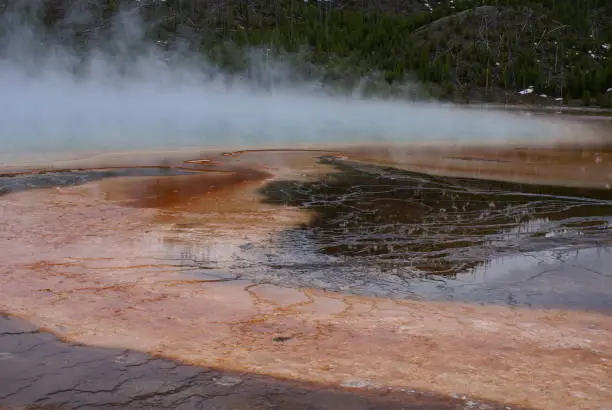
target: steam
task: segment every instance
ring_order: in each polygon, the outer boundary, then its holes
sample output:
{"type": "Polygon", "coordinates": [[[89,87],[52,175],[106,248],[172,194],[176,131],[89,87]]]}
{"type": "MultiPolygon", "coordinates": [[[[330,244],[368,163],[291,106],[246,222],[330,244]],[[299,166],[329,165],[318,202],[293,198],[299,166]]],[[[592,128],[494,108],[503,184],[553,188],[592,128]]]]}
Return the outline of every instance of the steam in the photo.
{"type": "Polygon", "coordinates": [[[489,141],[503,141],[516,138],[536,140],[564,134],[561,126],[547,121],[431,103],[411,103],[329,93],[317,82],[296,79],[289,65],[271,61],[264,52],[254,51],[249,67],[249,75],[224,73],[195,54],[187,51],[189,44],[170,51],[144,39],[144,25],[131,9],[121,13],[113,22],[110,36],[86,52],[62,42],[62,30],[77,24],[86,24],[92,18],[82,9],[72,8],[58,27],[57,35],[50,37],[35,19],[18,7],[3,12],[0,23],[4,30],[0,52],[0,145],[4,154],[72,150],[103,150],[222,146],[286,146],[334,142],[489,141]]]}

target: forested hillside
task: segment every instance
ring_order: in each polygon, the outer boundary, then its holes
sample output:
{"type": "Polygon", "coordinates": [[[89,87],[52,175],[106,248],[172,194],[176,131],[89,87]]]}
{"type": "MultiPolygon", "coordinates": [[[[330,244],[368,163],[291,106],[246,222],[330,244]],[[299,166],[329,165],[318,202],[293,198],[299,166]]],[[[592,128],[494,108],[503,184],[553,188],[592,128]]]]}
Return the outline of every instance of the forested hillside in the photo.
{"type": "MultiPolygon", "coordinates": [[[[262,46],[274,55],[298,55],[305,73],[310,73],[338,86],[350,87],[369,74],[378,73],[378,87],[393,90],[397,84],[417,80],[434,98],[468,101],[526,102],[541,104],[570,104],[612,106],[612,0],[377,0],[311,1],[297,0],[101,0],[37,0],[43,5],[35,14],[49,29],[49,36],[71,36],[82,48],[95,42],[112,16],[120,10],[136,6],[146,23],[146,35],[163,47],[171,47],[180,39],[192,49],[204,53],[227,70],[240,71],[246,67],[245,50],[262,46]],[[72,11],[75,7],[89,17],[75,22],[72,11]]],[[[10,1],[3,8],[10,9],[10,1]]]]}

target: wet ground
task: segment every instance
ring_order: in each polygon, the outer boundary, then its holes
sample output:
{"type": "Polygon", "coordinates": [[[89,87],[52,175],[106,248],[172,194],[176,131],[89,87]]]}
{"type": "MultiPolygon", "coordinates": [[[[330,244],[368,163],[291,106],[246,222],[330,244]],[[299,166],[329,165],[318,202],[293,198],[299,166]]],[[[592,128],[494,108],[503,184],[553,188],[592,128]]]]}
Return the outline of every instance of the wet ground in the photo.
{"type": "Polygon", "coordinates": [[[314,384],[298,383],[242,373],[232,373],[188,365],[134,351],[90,347],[63,342],[51,334],[42,332],[23,321],[6,316],[0,316],[0,406],[5,409],[65,409],[216,409],[220,410],[259,409],[435,409],[443,410],[477,408],[482,409],[510,409],[510,406],[487,404],[464,397],[447,397],[426,393],[357,388],[353,389],[335,389],[314,384]]]}
{"type": "MultiPolygon", "coordinates": [[[[307,180],[274,179],[259,188],[262,203],[306,210],[314,216],[300,227],[287,229],[259,241],[243,243],[222,260],[215,257],[214,247],[195,242],[167,244],[167,252],[187,268],[205,267],[200,276],[226,278],[238,277],[256,282],[326,289],[362,295],[504,304],[515,306],[563,307],[612,311],[612,274],[607,270],[612,264],[610,223],[612,219],[612,191],[607,189],[576,188],[438,176],[351,161],[335,156],[317,156],[315,161],[329,168],[329,173],[307,180]]],[[[196,166],[204,164],[204,171],[213,170],[208,162],[195,160],[181,167],[156,168],[152,167],[91,170],[68,170],[0,178],[0,195],[23,190],[73,186],[116,177],[157,177],[155,184],[134,196],[133,187],[123,205],[138,207],[177,207],[187,195],[205,195],[213,185],[175,178],[201,172],[196,166]]],[[[205,234],[200,223],[176,224],[174,230],[195,238],[205,234]]]]}
{"type": "MultiPolygon", "coordinates": [[[[612,262],[611,246],[612,191],[604,189],[572,188],[437,176],[350,161],[333,156],[320,156],[317,161],[331,168],[331,173],[309,180],[273,180],[259,188],[263,203],[306,210],[314,215],[306,225],[285,230],[266,240],[243,244],[224,260],[217,260],[204,243],[194,251],[192,241],[182,249],[180,244],[166,246],[187,267],[206,267],[205,276],[213,269],[218,277],[250,279],[255,282],[318,288],[371,296],[467,301],[525,306],[563,307],[612,310],[612,277],[607,268],[612,262]]],[[[29,189],[73,186],[109,178],[125,177],[178,177],[202,171],[153,167],[79,171],[71,170],[0,178],[0,195],[29,189]]],[[[124,205],[139,207],[174,207],[187,195],[205,195],[198,181],[158,178],[152,189],[144,189],[137,200],[123,201],[124,205]]],[[[202,224],[191,223],[174,227],[196,237],[202,224]]]]}
{"type": "Polygon", "coordinates": [[[103,169],[99,170],[66,170],[47,172],[26,173],[19,175],[7,174],[4,176],[0,176],[0,195],[23,191],[31,189],[40,189],[56,187],[65,187],[79,185],[108,178],[119,177],[158,177],[167,176],[190,175],[189,171],[160,167],[138,167],[134,168],[103,169]]]}
{"type": "MultiPolygon", "coordinates": [[[[612,216],[612,193],[607,187],[611,152],[568,153],[584,168],[575,181],[593,182],[588,189],[519,183],[525,174],[509,175],[510,182],[470,178],[473,173],[450,176],[427,174],[363,157],[363,153],[270,151],[262,150],[188,156],[156,166],[105,168],[70,166],[61,171],[16,173],[0,177],[0,242],[5,256],[0,267],[0,285],[4,290],[0,308],[73,341],[101,347],[70,346],[32,328],[25,333],[17,330],[25,324],[4,319],[0,345],[0,364],[11,370],[6,383],[0,383],[0,405],[44,404],[70,407],[104,406],[215,408],[343,408],[411,408],[473,408],[488,400],[538,408],[599,408],[609,401],[612,279],[609,223],[612,216]],[[406,390],[435,391],[440,396],[407,394],[406,390]],[[469,402],[452,399],[452,394],[483,398],[469,402]],[[266,374],[297,381],[285,382],[253,375],[266,374]],[[357,391],[330,390],[328,385],[355,387],[357,391]],[[134,366],[121,360],[124,355],[137,361],[134,366]],[[49,371],[35,367],[44,361],[49,371]]],[[[472,151],[466,158],[454,151],[452,161],[477,164],[478,169],[499,172],[517,165],[472,151]]],[[[544,156],[537,159],[542,180],[572,171],[573,163],[559,172],[544,156]]],[[[533,160],[515,152],[514,157],[533,165],[533,160]]]]}
{"type": "Polygon", "coordinates": [[[331,158],[322,158],[322,162],[335,165],[337,172],[312,182],[292,181],[274,181],[261,189],[269,203],[289,205],[313,211],[315,215],[308,226],[283,232],[275,243],[280,249],[267,259],[265,277],[310,286],[389,297],[414,297],[534,306],[559,306],[594,309],[612,309],[612,274],[608,272],[612,259],[609,248],[612,243],[612,191],[510,183],[463,178],[441,177],[331,158]]]}

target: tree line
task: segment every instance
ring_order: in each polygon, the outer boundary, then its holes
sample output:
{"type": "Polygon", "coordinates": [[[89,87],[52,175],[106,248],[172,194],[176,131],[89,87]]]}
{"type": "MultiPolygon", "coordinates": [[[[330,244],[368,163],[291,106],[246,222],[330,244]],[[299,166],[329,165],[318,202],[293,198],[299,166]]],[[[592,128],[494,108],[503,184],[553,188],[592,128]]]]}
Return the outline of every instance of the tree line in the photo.
{"type": "MultiPolygon", "coordinates": [[[[436,98],[469,100],[475,98],[492,101],[526,98],[590,105],[612,106],[612,93],[606,91],[612,87],[612,0],[458,0],[432,1],[432,10],[423,9],[421,1],[379,0],[374,8],[365,6],[373,2],[356,1],[246,0],[142,0],[138,4],[147,28],[146,34],[150,39],[165,44],[187,39],[190,48],[206,54],[208,58],[230,71],[241,71],[247,66],[246,51],[254,47],[266,47],[272,54],[295,53],[308,63],[320,68],[328,80],[351,84],[369,73],[377,72],[389,87],[410,80],[419,80],[436,98]],[[525,98],[516,93],[531,86],[535,91],[525,98]]],[[[50,27],[61,21],[67,0],[48,0],[43,18],[50,27]]],[[[95,5],[101,18],[112,15],[134,1],[122,0],[102,0],[95,5]]]]}

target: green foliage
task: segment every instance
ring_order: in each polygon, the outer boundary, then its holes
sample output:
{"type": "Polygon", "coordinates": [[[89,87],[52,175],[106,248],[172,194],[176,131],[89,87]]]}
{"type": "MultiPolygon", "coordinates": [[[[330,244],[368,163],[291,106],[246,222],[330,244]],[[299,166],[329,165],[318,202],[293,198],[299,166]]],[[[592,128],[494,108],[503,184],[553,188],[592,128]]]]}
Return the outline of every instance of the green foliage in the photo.
{"type": "MultiPolygon", "coordinates": [[[[369,72],[382,72],[384,81],[392,85],[413,78],[425,83],[437,97],[470,99],[473,92],[488,100],[499,100],[529,86],[535,86],[536,93],[589,104],[610,105],[604,91],[612,85],[612,19],[612,0],[463,0],[431,2],[435,7],[432,13],[424,7],[422,1],[346,1],[324,2],[296,0],[151,0],[140,9],[148,25],[148,35],[157,41],[170,42],[186,37],[193,48],[202,51],[219,64],[231,70],[238,70],[245,65],[243,49],[264,46],[275,53],[308,50],[303,55],[306,60],[328,70],[331,78],[357,78],[369,72]]],[[[126,0],[105,0],[106,11],[114,12],[130,1],[126,0]]]]}

